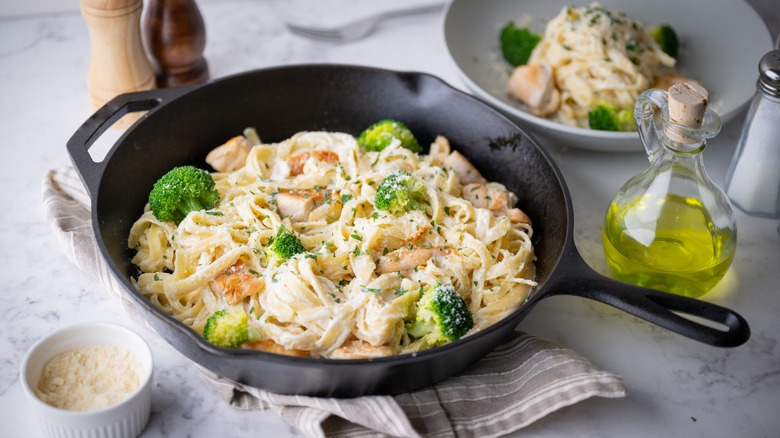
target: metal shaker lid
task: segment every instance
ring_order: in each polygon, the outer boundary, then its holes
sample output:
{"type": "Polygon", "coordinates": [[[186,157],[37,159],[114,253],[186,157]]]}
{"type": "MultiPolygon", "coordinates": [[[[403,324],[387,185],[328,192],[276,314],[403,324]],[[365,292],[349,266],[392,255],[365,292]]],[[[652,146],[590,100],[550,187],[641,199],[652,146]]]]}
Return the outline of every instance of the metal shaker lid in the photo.
{"type": "Polygon", "coordinates": [[[759,63],[759,78],[757,84],[760,89],[765,93],[771,96],[780,97],[780,50],[773,50],[763,56],[759,63]]]}

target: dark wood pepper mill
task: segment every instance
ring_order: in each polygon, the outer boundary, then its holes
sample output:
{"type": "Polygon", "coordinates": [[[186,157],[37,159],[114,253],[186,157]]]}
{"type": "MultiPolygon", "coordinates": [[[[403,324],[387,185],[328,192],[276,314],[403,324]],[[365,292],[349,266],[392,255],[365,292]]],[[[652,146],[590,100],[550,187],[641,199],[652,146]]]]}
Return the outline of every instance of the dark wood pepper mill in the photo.
{"type": "Polygon", "coordinates": [[[208,65],[203,55],[206,42],[206,34],[204,22],[197,5],[194,0],[149,0],[144,14],[143,25],[143,41],[155,73],[158,87],[162,88],[206,82],[209,78],[208,65]]]}

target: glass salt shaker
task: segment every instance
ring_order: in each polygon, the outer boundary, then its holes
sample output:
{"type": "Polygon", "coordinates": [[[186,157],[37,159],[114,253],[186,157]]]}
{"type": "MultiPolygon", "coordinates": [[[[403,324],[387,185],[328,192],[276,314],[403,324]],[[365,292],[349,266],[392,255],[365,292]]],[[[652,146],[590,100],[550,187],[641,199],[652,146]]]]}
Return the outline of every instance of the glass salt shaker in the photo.
{"type": "Polygon", "coordinates": [[[751,215],[774,218],[780,216],[780,50],[773,50],[765,55],[759,62],[759,76],[756,86],[757,90],[749,109],[736,150],[726,177],[726,192],[733,204],[746,213],[751,215]]]}

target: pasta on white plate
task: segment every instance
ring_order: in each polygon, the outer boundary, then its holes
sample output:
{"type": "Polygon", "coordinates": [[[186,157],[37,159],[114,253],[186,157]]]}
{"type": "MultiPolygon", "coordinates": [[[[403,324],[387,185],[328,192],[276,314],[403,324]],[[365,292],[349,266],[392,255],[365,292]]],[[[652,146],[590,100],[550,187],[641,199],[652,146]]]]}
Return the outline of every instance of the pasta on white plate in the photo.
{"type": "MultiPolygon", "coordinates": [[[[422,292],[438,285],[450,285],[463,299],[474,320],[467,335],[486,328],[521,306],[534,284],[535,272],[531,222],[514,204],[517,198],[501,184],[487,182],[459,153],[452,151],[446,138],[438,137],[425,156],[403,148],[397,139],[380,152],[364,151],[351,134],[328,132],[301,132],[280,143],[256,145],[248,149],[244,166],[212,174],[220,199],[214,208],[191,212],[179,223],[157,220],[149,205],[131,229],[127,244],[137,252],[132,260],[140,272],[135,281],[137,289],[163,311],[200,333],[211,315],[223,309],[242,309],[259,338],[242,346],[289,355],[345,359],[375,357],[413,352],[436,346],[424,338],[409,333],[422,292]],[[406,176],[422,183],[424,198],[419,207],[400,212],[382,211],[375,206],[377,187],[392,174],[406,176]],[[285,229],[295,235],[305,250],[285,260],[278,260],[268,247],[285,229]]],[[[244,137],[237,137],[232,143],[246,144],[244,137]]]]}
{"type": "Polygon", "coordinates": [[[569,6],[562,8],[558,15],[548,22],[541,40],[533,50],[527,64],[516,68],[508,82],[509,94],[527,103],[534,114],[571,126],[588,127],[588,112],[601,103],[619,109],[631,109],[642,92],[655,85],[667,88],[664,81],[683,81],[684,77],[671,71],[677,61],[663,51],[659,45],[648,33],[641,23],[627,16],[624,12],[608,9],[596,3],[580,7],[569,6]]]}

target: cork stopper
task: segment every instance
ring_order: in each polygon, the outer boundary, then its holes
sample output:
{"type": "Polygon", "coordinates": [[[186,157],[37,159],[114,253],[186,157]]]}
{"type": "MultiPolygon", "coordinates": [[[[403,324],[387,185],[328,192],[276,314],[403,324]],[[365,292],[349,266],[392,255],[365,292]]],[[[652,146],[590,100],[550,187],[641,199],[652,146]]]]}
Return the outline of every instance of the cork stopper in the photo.
{"type": "MultiPolygon", "coordinates": [[[[674,85],[669,89],[668,96],[669,120],[674,123],[696,129],[701,127],[706,112],[708,101],[708,91],[700,85],[695,83],[680,83],[674,85]]],[[[698,141],[698,139],[690,136],[671,126],[667,126],[663,129],[666,135],[671,140],[684,143],[690,143],[698,141]]]]}

